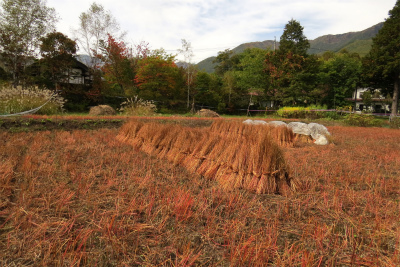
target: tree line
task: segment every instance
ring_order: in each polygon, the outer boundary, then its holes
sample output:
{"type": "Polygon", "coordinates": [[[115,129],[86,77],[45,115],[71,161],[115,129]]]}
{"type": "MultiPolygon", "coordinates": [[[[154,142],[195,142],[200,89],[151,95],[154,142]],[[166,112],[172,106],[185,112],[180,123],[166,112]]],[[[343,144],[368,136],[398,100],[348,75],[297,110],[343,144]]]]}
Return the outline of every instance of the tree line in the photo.
{"type": "MultiPolygon", "coordinates": [[[[83,96],[88,100],[85,104],[137,96],[143,99],[155,101],[162,112],[179,111],[186,112],[201,107],[208,107],[222,113],[232,113],[236,110],[252,108],[263,109],[267,107],[325,105],[329,108],[336,108],[351,105],[347,100],[358,87],[381,89],[381,93],[391,99],[392,117],[397,115],[400,78],[400,0],[396,2],[382,28],[374,39],[370,53],[362,59],[358,54],[345,51],[334,53],[328,51],[319,56],[306,54],[310,45],[299,22],[293,19],[286,24],[277,50],[268,50],[253,48],[238,54],[229,49],[219,52],[215,60],[215,73],[210,74],[197,69],[191,62],[193,54],[190,42],[182,39],[182,49],[177,50],[185,57],[186,63],[179,67],[176,63],[176,55],[166,53],[163,49],[151,50],[148,44],[130,45],[124,41],[124,35],[115,17],[100,4],[93,3],[88,10],[79,16],[79,24],[74,30],[74,39],[54,30],[58,18],[54,9],[47,7],[45,0],[2,0],[0,14],[0,80],[11,82],[13,86],[26,86],[34,84],[56,90],[67,92],[66,80],[70,69],[77,65],[76,54],[78,47],[88,55],[89,61],[85,62],[89,69],[90,83],[87,87],[69,88],[70,92],[83,96]]],[[[78,102],[83,100],[79,97],[71,100],[78,102]]]]}

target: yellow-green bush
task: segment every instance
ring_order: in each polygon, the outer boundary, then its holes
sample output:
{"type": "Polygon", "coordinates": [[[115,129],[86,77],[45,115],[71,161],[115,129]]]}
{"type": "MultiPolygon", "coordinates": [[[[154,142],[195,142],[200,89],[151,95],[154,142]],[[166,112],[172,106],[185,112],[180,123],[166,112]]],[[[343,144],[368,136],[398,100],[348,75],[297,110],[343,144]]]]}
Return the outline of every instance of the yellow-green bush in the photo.
{"type": "Polygon", "coordinates": [[[28,88],[6,86],[0,88],[0,114],[12,114],[21,112],[26,111],[37,108],[45,103],[50,99],[50,101],[35,113],[50,115],[59,113],[63,111],[63,106],[66,101],[62,97],[50,90],[46,89],[40,89],[36,87],[32,87],[28,88]]]}
{"type": "Polygon", "coordinates": [[[304,107],[284,107],[280,108],[277,112],[277,115],[284,118],[308,118],[312,119],[321,118],[325,116],[325,114],[324,116],[325,111],[317,111],[322,109],[324,110],[328,107],[324,106],[320,106],[312,105],[314,106],[304,107]]]}
{"type": "Polygon", "coordinates": [[[383,125],[382,121],[377,119],[373,116],[372,115],[360,114],[350,114],[346,116],[345,123],[351,126],[368,127],[379,127],[383,125]]]}

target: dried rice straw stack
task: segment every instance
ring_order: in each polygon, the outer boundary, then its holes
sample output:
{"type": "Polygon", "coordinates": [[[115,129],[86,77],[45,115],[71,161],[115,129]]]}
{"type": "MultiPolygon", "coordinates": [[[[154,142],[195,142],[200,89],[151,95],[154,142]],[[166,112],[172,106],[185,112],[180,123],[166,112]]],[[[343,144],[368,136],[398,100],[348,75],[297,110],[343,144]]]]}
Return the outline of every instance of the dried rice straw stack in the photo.
{"type": "Polygon", "coordinates": [[[230,190],[236,188],[243,188],[260,194],[265,193],[277,193],[281,191],[282,186],[288,186],[292,191],[296,189],[295,182],[290,178],[283,154],[276,141],[281,145],[289,145],[293,140],[292,132],[282,127],[254,127],[241,123],[217,121],[209,128],[196,129],[174,125],[151,123],[143,123],[136,121],[130,121],[122,127],[117,138],[122,141],[128,143],[149,154],[168,159],[171,163],[182,165],[190,171],[195,172],[209,179],[218,181],[223,188],[230,190]]]}
{"type": "Polygon", "coordinates": [[[236,138],[240,136],[245,136],[254,135],[258,133],[264,132],[268,132],[275,141],[281,146],[293,146],[295,140],[295,136],[292,130],[285,126],[261,125],[253,125],[245,124],[240,121],[235,121],[217,120],[210,126],[210,130],[212,133],[225,135],[223,136],[227,137],[231,137],[236,138]]]}

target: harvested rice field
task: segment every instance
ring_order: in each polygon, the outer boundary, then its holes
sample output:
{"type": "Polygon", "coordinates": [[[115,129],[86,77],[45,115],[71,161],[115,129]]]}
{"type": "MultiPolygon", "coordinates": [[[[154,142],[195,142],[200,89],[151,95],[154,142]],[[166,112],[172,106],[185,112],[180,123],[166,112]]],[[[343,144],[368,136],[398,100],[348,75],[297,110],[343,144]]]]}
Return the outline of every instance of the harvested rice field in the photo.
{"type": "Polygon", "coordinates": [[[400,131],[395,129],[330,126],[333,144],[320,146],[296,138],[284,129],[258,129],[220,120],[214,122],[176,121],[172,123],[132,120],[109,128],[27,131],[23,132],[0,130],[0,266],[400,266],[400,131]]]}

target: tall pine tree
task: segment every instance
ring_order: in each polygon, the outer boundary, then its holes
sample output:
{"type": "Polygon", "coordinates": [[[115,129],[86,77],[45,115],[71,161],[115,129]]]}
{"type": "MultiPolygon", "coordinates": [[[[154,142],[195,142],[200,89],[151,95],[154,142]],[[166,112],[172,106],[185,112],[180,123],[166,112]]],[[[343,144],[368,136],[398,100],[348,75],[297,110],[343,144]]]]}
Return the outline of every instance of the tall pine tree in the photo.
{"type": "Polygon", "coordinates": [[[307,51],[310,47],[310,43],[306,37],[303,33],[303,28],[297,20],[291,19],[285,26],[284,31],[280,39],[280,45],[279,49],[282,53],[286,54],[290,52],[294,54],[305,56],[307,53],[307,51]]]}
{"type": "Polygon", "coordinates": [[[284,31],[280,39],[280,46],[278,51],[273,51],[266,54],[265,67],[265,71],[267,78],[268,87],[265,94],[278,103],[285,105],[299,106],[308,105],[315,102],[312,92],[316,86],[316,75],[318,68],[318,62],[314,56],[307,55],[307,51],[310,46],[309,42],[303,32],[303,28],[298,21],[291,19],[285,26],[284,31]]]}
{"type": "Polygon", "coordinates": [[[374,87],[383,89],[388,88],[393,88],[392,94],[393,96],[391,114],[391,118],[397,116],[399,95],[400,79],[400,0],[397,1],[394,7],[389,13],[389,18],[384,22],[383,26],[374,39],[370,53],[367,56],[364,62],[364,72],[369,83],[374,87]]]}

